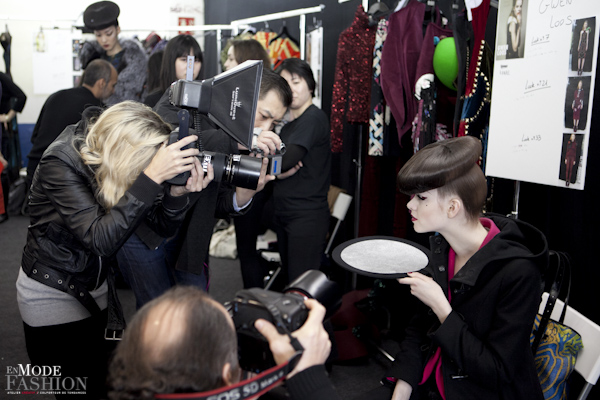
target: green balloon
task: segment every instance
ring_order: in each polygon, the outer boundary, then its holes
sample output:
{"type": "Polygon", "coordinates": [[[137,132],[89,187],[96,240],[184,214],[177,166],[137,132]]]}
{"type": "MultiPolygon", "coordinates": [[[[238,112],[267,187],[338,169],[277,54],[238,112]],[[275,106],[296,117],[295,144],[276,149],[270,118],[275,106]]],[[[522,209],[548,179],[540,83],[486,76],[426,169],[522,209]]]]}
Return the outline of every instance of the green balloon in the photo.
{"type": "Polygon", "coordinates": [[[447,87],[456,91],[455,80],[458,74],[458,60],[456,50],[455,42],[453,37],[446,37],[438,43],[435,49],[433,59],[433,66],[435,74],[442,83],[447,87]]]}

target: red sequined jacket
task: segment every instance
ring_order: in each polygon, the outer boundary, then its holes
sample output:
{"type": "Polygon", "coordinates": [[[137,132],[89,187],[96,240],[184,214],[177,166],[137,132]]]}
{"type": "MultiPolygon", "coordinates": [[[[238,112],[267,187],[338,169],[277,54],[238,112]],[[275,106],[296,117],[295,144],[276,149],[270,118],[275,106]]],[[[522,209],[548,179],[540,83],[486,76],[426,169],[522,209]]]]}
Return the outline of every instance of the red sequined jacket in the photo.
{"type": "Polygon", "coordinates": [[[350,27],[343,31],[339,39],[336,65],[331,114],[331,140],[332,152],[341,152],[343,143],[343,127],[344,121],[352,123],[368,123],[369,119],[373,55],[373,51],[375,39],[376,26],[369,26],[369,19],[362,6],[358,5],[354,20],[350,27]]]}

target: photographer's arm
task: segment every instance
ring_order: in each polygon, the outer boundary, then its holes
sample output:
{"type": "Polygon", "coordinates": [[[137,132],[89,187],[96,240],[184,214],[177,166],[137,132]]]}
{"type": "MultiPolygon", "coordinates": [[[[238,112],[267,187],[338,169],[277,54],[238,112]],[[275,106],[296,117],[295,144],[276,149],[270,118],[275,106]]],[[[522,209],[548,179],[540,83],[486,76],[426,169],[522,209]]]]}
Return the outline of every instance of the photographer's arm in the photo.
{"type": "MultiPolygon", "coordinates": [[[[294,400],[318,400],[322,399],[335,400],[340,398],[325,372],[324,363],[332,349],[328,334],[323,327],[323,319],[325,315],[325,308],[314,299],[306,299],[305,304],[310,312],[307,320],[301,328],[291,334],[299,341],[304,348],[304,352],[295,368],[287,377],[287,385],[290,396],[294,400]]],[[[288,361],[295,353],[288,336],[279,334],[277,330],[270,322],[258,319],[255,325],[258,331],[266,337],[268,341],[275,360],[279,364],[288,361]]]]}
{"type": "MultiPolygon", "coordinates": [[[[331,343],[328,335],[323,326],[323,321],[326,310],[319,302],[313,299],[306,299],[305,304],[310,311],[307,319],[303,326],[292,334],[293,337],[297,338],[304,349],[302,356],[294,369],[288,376],[288,378],[303,370],[316,365],[322,365],[330,354],[331,348],[331,343]]],[[[290,337],[278,333],[276,327],[266,320],[258,319],[255,324],[256,329],[267,339],[275,360],[279,364],[288,361],[296,352],[290,343],[290,337]]]]}

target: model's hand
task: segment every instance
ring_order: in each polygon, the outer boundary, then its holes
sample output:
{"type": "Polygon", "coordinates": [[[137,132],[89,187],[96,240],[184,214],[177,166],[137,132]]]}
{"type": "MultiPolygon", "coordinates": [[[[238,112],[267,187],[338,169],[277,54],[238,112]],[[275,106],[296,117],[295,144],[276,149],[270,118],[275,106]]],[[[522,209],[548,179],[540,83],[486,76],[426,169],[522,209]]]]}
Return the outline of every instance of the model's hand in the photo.
{"type": "Polygon", "coordinates": [[[412,387],[406,382],[402,380],[397,380],[396,385],[392,396],[392,400],[407,400],[410,398],[412,391],[412,387]]]}
{"type": "MultiPolygon", "coordinates": [[[[296,373],[313,366],[324,364],[331,351],[331,343],[328,335],[323,326],[323,321],[326,310],[319,302],[313,299],[309,299],[305,300],[306,307],[310,310],[307,320],[301,328],[291,334],[298,339],[304,350],[300,360],[292,372],[288,374],[288,378],[292,376],[296,373]]],[[[260,319],[255,322],[256,328],[267,340],[276,362],[280,364],[289,360],[296,352],[293,348],[287,335],[283,335],[278,332],[274,325],[265,320],[260,319]]]]}
{"type": "Polygon", "coordinates": [[[194,157],[194,167],[191,171],[191,174],[184,186],[171,185],[170,192],[172,196],[180,196],[192,192],[199,192],[206,188],[210,182],[214,179],[214,170],[212,164],[208,162],[207,172],[205,175],[201,162],[197,157],[194,157]]]}
{"type": "Polygon", "coordinates": [[[197,140],[197,135],[190,135],[168,146],[165,141],[159,149],[144,172],[148,177],[157,183],[160,184],[184,172],[190,171],[195,168],[195,156],[199,154],[198,149],[193,148],[182,150],[183,147],[197,140]]]}
{"type": "Polygon", "coordinates": [[[431,308],[442,324],[453,309],[450,305],[439,284],[429,277],[418,272],[411,272],[407,278],[398,279],[399,284],[410,285],[411,293],[426,305],[431,308]]]}

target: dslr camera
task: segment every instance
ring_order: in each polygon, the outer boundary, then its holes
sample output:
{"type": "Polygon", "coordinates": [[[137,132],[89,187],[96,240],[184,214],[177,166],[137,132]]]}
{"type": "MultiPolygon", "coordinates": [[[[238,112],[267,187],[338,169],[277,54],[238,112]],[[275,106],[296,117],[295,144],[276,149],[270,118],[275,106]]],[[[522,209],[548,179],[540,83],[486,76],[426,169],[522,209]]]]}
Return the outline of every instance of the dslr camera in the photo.
{"type": "Polygon", "coordinates": [[[225,306],[233,320],[237,332],[239,360],[242,369],[252,372],[261,372],[276,365],[266,339],[255,329],[254,324],[257,319],[264,319],[272,323],[278,330],[282,334],[290,333],[300,328],[306,321],[309,311],[304,304],[305,298],[312,298],[317,300],[326,307],[328,316],[337,310],[341,304],[341,292],[337,284],[329,279],[321,272],[317,270],[309,270],[287,286],[282,293],[275,292],[259,288],[244,289],[238,292],[233,300],[225,304],[225,306]]]}
{"type": "MultiPolygon", "coordinates": [[[[237,142],[248,148],[252,148],[255,117],[262,75],[262,61],[253,61],[249,60],[228,71],[201,82],[179,80],[171,86],[169,95],[171,104],[183,108],[178,114],[179,127],[171,133],[169,140],[170,144],[190,134],[188,108],[195,114],[199,113],[205,115],[237,142]]],[[[197,132],[199,139],[195,145],[201,150],[199,157],[206,172],[209,163],[213,165],[215,176],[214,180],[218,182],[228,182],[235,186],[256,190],[263,162],[260,158],[234,154],[227,154],[205,151],[202,146],[201,132],[197,132]]],[[[281,172],[281,155],[286,151],[282,146],[281,153],[270,159],[268,173],[277,174],[281,172]]],[[[189,177],[189,171],[172,179],[169,183],[183,186],[189,177]]]]}

